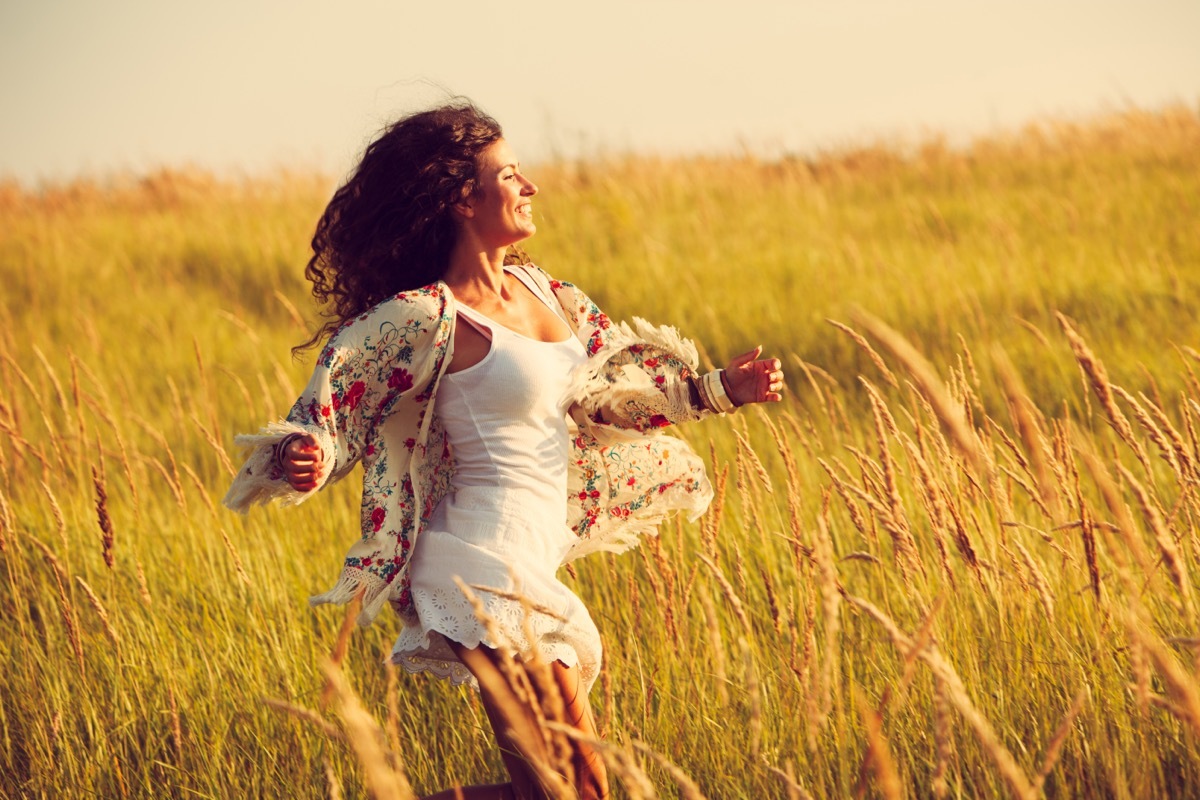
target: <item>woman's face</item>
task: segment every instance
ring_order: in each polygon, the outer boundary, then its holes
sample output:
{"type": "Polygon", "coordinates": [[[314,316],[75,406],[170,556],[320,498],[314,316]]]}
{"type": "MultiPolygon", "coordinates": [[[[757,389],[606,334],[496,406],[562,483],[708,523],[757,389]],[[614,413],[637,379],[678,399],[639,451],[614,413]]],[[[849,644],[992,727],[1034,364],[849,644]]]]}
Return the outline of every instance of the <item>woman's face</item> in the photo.
{"type": "Polygon", "coordinates": [[[502,138],[489,145],[478,158],[478,189],[463,205],[464,223],[488,247],[501,248],[522,241],[537,232],[532,215],[531,199],[538,191],[537,186],[521,174],[516,157],[506,140],[502,138]]]}

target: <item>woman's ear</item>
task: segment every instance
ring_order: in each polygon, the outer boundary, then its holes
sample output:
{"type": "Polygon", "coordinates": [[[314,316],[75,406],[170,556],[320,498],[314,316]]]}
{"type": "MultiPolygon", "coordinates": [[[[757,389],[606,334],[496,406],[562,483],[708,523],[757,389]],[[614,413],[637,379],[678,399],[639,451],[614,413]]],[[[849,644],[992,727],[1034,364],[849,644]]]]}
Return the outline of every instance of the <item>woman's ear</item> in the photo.
{"type": "Polygon", "coordinates": [[[451,206],[452,210],[461,217],[465,219],[473,218],[474,214],[474,208],[473,201],[470,195],[455,203],[451,206]]]}
{"type": "Polygon", "coordinates": [[[461,193],[460,199],[451,205],[454,212],[464,219],[469,219],[473,218],[475,209],[475,200],[477,196],[478,186],[470,190],[464,189],[461,193]]]}

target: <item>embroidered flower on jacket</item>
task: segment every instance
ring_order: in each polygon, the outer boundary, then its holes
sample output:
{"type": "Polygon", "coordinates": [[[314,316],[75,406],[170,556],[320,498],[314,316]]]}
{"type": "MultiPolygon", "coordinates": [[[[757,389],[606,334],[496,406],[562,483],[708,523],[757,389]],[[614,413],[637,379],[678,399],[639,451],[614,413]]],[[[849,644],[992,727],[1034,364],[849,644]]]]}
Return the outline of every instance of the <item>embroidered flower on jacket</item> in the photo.
{"type": "Polygon", "coordinates": [[[388,380],[388,386],[392,389],[397,389],[402,392],[406,391],[412,388],[413,384],[413,377],[408,371],[402,368],[395,368],[392,372],[388,380]]]}
{"type": "Polygon", "coordinates": [[[350,388],[343,399],[343,403],[349,410],[353,410],[357,408],[366,390],[366,384],[362,381],[356,381],[350,388]]]}

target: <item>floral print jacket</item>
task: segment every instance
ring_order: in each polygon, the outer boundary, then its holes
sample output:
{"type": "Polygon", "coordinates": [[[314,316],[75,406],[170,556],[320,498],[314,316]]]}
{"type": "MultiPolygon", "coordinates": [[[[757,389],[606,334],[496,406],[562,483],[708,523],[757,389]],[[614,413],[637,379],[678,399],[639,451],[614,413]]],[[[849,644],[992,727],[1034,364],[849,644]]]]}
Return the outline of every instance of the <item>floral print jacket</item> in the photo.
{"type": "MultiPolygon", "coordinates": [[[[387,601],[405,621],[413,621],[407,564],[418,535],[447,491],[455,465],[436,411],[437,388],[452,355],[456,308],[450,289],[441,282],[395,295],[338,329],[323,349],[309,383],[284,421],[268,424],[259,435],[237,436],[237,444],[254,447],[223,501],[228,507],[245,513],[251,505],[278,499],[287,505],[302,502],[313,492],[295,492],[283,477],[275,457],[275,446],[290,433],[311,433],[319,440],[325,461],[324,483],[339,479],[362,463],[361,538],[349,548],[339,580],[331,590],[310,599],[311,604],[346,602],[365,587],[360,624],[370,623],[387,601]]],[[[661,434],[664,426],[705,416],[691,407],[686,379],[698,365],[695,347],[669,327],[656,328],[636,318],[634,326],[614,324],[577,288],[532,266],[519,268],[555,297],[590,358],[574,372],[565,400],[574,418],[568,476],[568,519],[563,521],[579,537],[565,561],[599,550],[621,551],[637,543],[639,534],[652,533],[670,512],[686,511],[693,520],[707,508],[713,494],[701,460],[683,440],[661,434]]]]}

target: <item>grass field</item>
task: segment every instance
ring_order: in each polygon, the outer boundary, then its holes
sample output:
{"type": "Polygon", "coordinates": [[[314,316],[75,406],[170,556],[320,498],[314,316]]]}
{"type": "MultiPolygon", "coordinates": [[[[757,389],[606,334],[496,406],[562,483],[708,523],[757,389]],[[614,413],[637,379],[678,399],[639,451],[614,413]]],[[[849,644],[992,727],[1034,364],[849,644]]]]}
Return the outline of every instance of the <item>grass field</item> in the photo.
{"type": "MultiPolygon", "coordinates": [[[[593,694],[620,797],[1180,797],[1200,795],[1200,631],[1195,580],[1200,543],[1200,112],[1183,107],[1031,128],[955,150],[935,141],[874,146],[765,163],[754,159],[615,159],[537,167],[539,234],[526,249],[550,273],[578,282],[616,319],[637,315],[678,326],[717,364],[760,342],[789,369],[788,402],[677,431],[710,455],[719,501],[699,524],[670,524],[634,553],[588,557],[566,581],[584,598],[605,638],[607,664],[593,694]]],[[[0,183],[0,615],[0,796],[50,798],[343,797],[408,795],[385,780],[399,764],[416,793],[503,775],[474,693],[381,667],[397,629],[391,616],[341,638],[342,612],[304,602],[333,583],[358,521],[353,478],[297,509],[266,509],[241,518],[217,506],[238,459],[231,439],[285,413],[311,365],[288,354],[317,318],[302,277],[308,238],[333,184],[321,176],[281,174],[234,181],[182,170],[32,189],[0,183]],[[386,764],[361,754],[377,741],[354,698],[382,728],[386,764]]]]}

